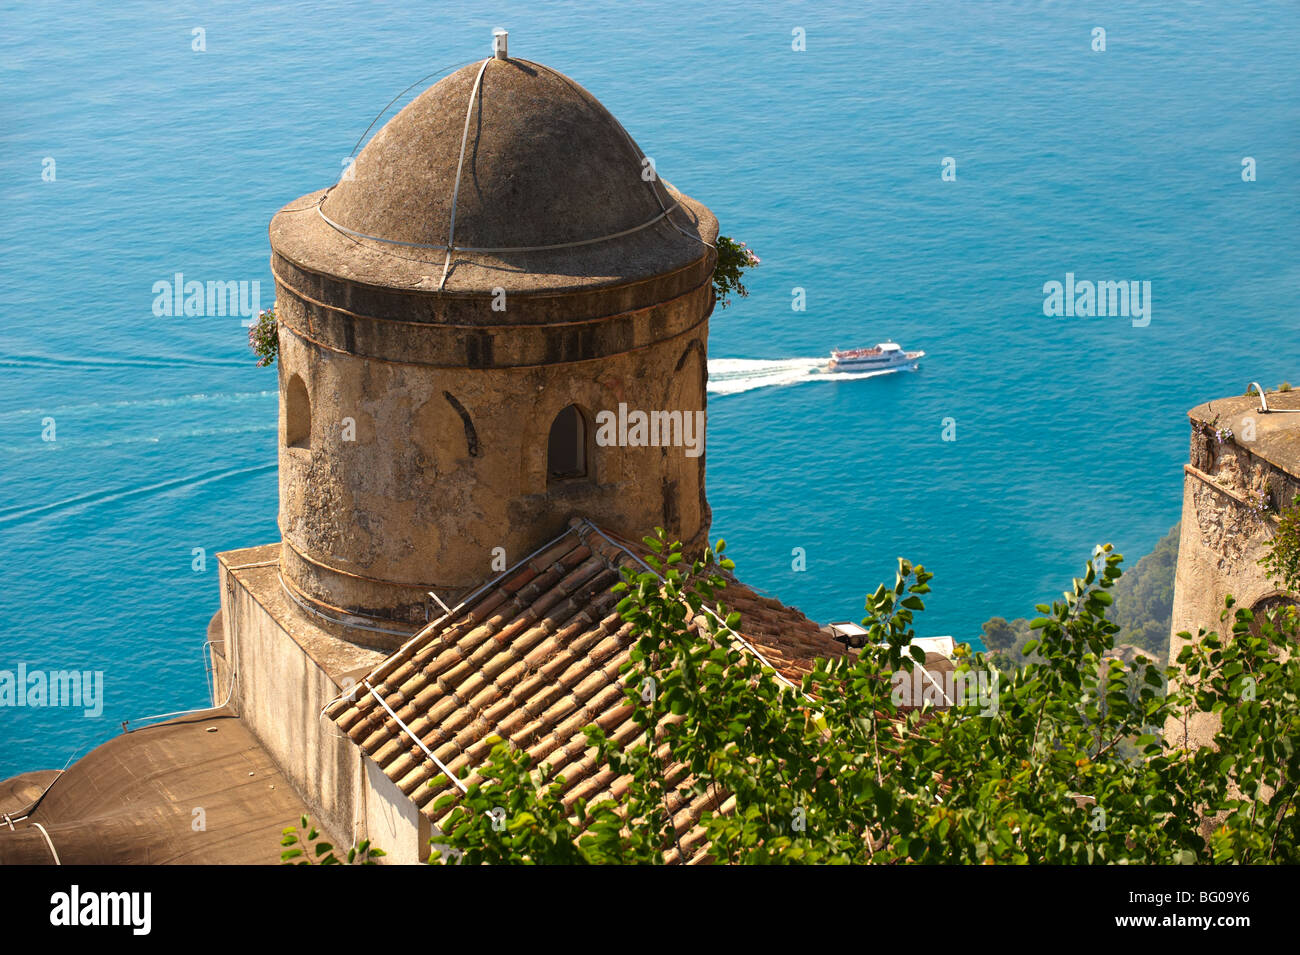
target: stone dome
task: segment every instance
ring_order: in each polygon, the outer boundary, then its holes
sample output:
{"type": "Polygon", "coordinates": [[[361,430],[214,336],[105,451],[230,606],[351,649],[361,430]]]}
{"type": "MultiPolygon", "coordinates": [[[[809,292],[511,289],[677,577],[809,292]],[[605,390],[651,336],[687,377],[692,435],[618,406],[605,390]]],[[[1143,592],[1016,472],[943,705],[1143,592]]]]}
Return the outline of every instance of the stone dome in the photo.
{"type": "Polygon", "coordinates": [[[287,205],[272,230],[273,246],[293,262],[308,268],[386,286],[478,293],[495,288],[554,291],[634,280],[682,269],[707,257],[717,223],[705,209],[653,175],[645,178],[646,158],[618,121],[587,91],[563,74],[527,60],[496,58],[466,66],[431,86],[392,118],[360,152],[351,170],[334,187],[287,205]],[[443,280],[448,244],[454,247],[450,271],[443,280]]]}

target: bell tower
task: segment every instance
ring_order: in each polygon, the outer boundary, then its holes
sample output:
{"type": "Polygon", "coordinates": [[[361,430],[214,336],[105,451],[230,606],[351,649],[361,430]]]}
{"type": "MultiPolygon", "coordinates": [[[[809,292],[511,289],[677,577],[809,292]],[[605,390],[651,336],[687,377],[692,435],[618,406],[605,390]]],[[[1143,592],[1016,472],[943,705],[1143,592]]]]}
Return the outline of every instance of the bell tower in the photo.
{"type": "Polygon", "coordinates": [[[706,543],[711,517],[705,494],[705,455],[670,441],[673,424],[703,419],[717,221],[706,207],[670,187],[614,117],[578,83],[544,66],[507,56],[503,35],[490,58],[453,73],[426,90],[376,133],[339,184],[289,202],[269,225],[279,321],[281,579],[300,605],[335,620],[423,623],[435,597],[450,603],[562,532],[570,517],[583,516],[634,540],[659,525],[694,548],[706,543]],[[621,413],[654,416],[652,443],[600,425],[621,413]]]}

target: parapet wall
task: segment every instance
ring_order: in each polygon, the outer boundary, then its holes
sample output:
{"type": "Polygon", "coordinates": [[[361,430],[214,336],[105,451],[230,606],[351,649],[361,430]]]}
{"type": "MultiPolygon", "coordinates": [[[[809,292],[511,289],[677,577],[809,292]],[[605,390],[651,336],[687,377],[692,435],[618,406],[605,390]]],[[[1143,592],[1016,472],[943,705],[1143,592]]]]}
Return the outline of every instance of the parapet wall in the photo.
{"type": "Polygon", "coordinates": [[[222,640],[213,642],[214,702],[219,703],[229,695],[240,720],[267,750],[321,827],[337,844],[346,847],[365,837],[367,784],[359,751],[319,714],[338,695],[348,678],[358,679],[386,655],[380,651],[351,644],[313,625],[292,603],[280,584],[277,563],[279,544],[218,554],[221,591],[222,640]]]}

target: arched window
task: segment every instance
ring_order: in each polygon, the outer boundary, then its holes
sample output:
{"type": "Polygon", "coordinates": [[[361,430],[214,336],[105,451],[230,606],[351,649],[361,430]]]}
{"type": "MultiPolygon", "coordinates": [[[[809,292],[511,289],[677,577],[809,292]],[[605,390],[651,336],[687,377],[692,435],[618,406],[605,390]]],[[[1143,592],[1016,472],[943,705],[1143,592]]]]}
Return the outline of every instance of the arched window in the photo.
{"type": "Polygon", "coordinates": [[[569,405],[558,413],[550,429],[548,441],[548,482],[589,477],[587,456],[587,428],[585,419],[580,409],[575,405],[569,405]]]}
{"type": "Polygon", "coordinates": [[[311,436],[311,416],[310,401],[306,387],[300,376],[293,374],[288,383],[285,396],[285,442],[287,447],[300,448],[310,448],[311,436]]]}

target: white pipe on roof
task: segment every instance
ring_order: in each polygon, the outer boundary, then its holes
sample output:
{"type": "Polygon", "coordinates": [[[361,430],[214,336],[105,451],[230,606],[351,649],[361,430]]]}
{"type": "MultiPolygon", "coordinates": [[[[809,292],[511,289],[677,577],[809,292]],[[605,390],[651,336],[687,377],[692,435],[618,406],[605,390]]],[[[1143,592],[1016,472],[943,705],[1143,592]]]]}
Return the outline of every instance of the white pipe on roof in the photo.
{"type": "Polygon", "coordinates": [[[388,713],[405,733],[464,795],[468,792],[467,787],[459,778],[455,776],[447,766],[439,760],[417,735],[403,722],[386,702],[367,681],[362,681],[372,696],[388,713]]]}

